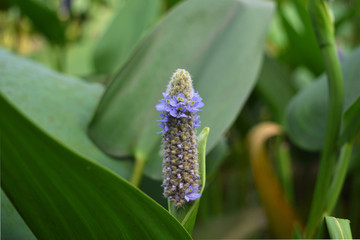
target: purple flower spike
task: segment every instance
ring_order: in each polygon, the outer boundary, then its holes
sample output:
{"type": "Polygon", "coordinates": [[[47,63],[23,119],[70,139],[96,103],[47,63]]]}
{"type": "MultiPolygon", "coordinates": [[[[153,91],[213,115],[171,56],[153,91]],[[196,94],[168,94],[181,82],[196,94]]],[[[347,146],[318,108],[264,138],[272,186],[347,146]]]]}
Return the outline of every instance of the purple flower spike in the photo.
{"type": "Polygon", "coordinates": [[[198,190],[199,192],[198,187],[193,188],[195,187],[190,186],[188,190],[186,191],[185,195],[185,199],[188,203],[191,199],[193,201],[202,196],[201,194],[197,192],[198,190]]]}
{"type": "Polygon", "coordinates": [[[193,201],[201,197],[200,190],[200,182],[197,147],[196,127],[200,126],[200,121],[197,113],[204,105],[199,94],[194,92],[190,75],[186,70],[179,69],[174,73],[165,93],[156,108],[160,113],[161,120],[157,120],[162,130],[163,157],[163,178],[164,196],[170,200],[176,207],[182,207],[190,201],[193,201]]]}

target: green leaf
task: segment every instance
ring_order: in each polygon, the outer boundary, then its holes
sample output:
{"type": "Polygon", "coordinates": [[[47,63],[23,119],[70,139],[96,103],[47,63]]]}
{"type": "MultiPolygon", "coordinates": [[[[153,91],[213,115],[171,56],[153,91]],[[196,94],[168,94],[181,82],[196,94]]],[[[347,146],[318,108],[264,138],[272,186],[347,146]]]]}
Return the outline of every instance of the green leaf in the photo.
{"type": "Polygon", "coordinates": [[[346,219],[342,219],[329,216],[325,216],[326,225],[330,235],[331,239],[352,239],[352,236],[350,226],[350,221],[346,219]]]}
{"type": "Polygon", "coordinates": [[[269,57],[265,57],[261,72],[255,89],[259,96],[264,99],[265,103],[268,105],[273,116],[279,123],[283,123],[284,114],[288,103],[292,97],[295,93],[295,89],[292,84],[290,75],[288,71],[278,62],[274,59],[269,57]]]}
{"type": "Polygon", "coordinates": [[[341,144],[342,144],[346,141],[351,141],[355,138],[358,133],[359,135],[360,125],[360,96],[346,111],[343,116],[342,133],[342,135],[340,139],[341,144]]]}
{"type": "MultiPolygon", "coordinates": [[[[195,224],[196,217],[198,210],[201,198],[199,198],[190,204],[186,204],[183,208],[176,208],[171,201],[168,201],[169,207],[169,211],[184,227],[189,233],[192,233],[193,228],[195,224]]],[[[198,148],[199,164],[199,168],[200,182],[202,186],[200,193],[202,194],[205,188],[206,180],[206,144],[210,129],[206,126],[199,135],[198,138],[198,148]]]]}
{"type": "Polygon", "coordinates": [[[98,149],[88,137],[86,133],[87,125],[99,99],[104,90],[102,85],[95,83],[89,83],[85,82],[80,79],[60,74],[53,71],[31,61],[17,57],[5,51],[0,48],[0,93],[7,97],[9,101],[25,114],[29,118],[52,137],[79,154],[105,166],[109,168],[125,178],[129,178],[131,170],[133,164],[129,161],[117,161],[109,157],[98,149]]]}
{"type": "Polygon", "coordinates": [[[114,239],[187,239],[191,238],[183,227],[161,206],[120,177],[97,164],[77,154],[64,146],[59,142],[47,135],[17,111],[4,97],[0,94],[0,108],[8,114],[0,119],[0,125],[2,132],[2,158],[1,183],[4,191],[35,235],[40,239],[101,239],[105,238],[114,239]]]}
{"type": "MultiPolygon", "coordinates": [[[[289,104],[287,110],[285,124],[286,130],[290,137],[296,144],[305,149],[316,151],[322,149],[325,133],[326,122],[328,103],[328,90],[326,76],[322,75],[319,79],[308,86],[296,95],[289,104]]],[[[357,48],[342,64],[343,77],[344,81],[344,96],[343,115],[349,109],[360,96],[360,79],[360,48],[357,48]]]]}
{"type": "Polygon", "coordinates": [[[1,239],[17,239],[36,240],[36,238],[31,231],[17,211],[11,203],[5,193],[1,190],[1,239]]]}
{"type": "Polygon", "coordinates": [[[161,6],[162,2],[159,0],[144,1],[140,0],[124,0],[118,8],[115,14],[114,18],[105,31],[105,32],[101,39],[97,44],[94,55],[94,66],[98,73],[110,73],[119,68],[129,56],[144,33],[151,25],[160,14],[161,6]]]}
{"type": "MultiPolygon", "coordinates": [[[[198,0],[196,1],[185,1],[177,5],[138,46],[136,50],[108,87],[100,103],[89,128],[89,136],[107,153],[114,156],[124,156],[133,155],[138,159],[148,160],[150,154],[159,149],[161,136],[155,133],[159,131],[156,121],[159,117],[155,107],[165,90],[172,73],[178,68],[184,68],[189,71],[193,78],[195,88],[203,98],[205,105],[204,110],[200,113],[203,126],[208,126],[213,130],[208,142],[208,152],[212,149],[227,129],[231,126],[253,88],[262,59],[263,45],[267,35],[267,28],[272,15],[273,3],[266,1],[225,0],[198,0]]],[[[162,162],[157,158],[158,163],[162,162]]]]}
{"type": "Polygon", "coordinates": [[[60,45],[64,45],[66,41],[65,30],[66,30],[64,25],[59,19],[57,15],[56,11],[47,7],[47,6],[40,2],[35,0],[4,0],[10,4],[8,5],[13,5],[18,6],[21,11],[21,13],[27,16],[33,24],[34,28],[43,35],[52,43],[60,45]]]}

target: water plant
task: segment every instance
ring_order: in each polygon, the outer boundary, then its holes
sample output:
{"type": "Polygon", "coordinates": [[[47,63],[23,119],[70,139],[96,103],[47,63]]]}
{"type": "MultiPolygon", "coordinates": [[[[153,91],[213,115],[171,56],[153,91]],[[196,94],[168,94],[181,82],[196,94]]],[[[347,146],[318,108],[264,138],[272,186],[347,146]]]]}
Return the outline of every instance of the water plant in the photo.
{"type": "Polygon", "coordinates": [[[158,239],[297,238],[358,238],[360,234],[360,179],[358,174],[360,154],[360,67],[359,1],[294,0],[198,0],[194,1],[162,0],[83,1],[80,5],[75,1],[34,1],[6,0],[0,6],[0,42],[0,137],[2,221],[1,239],[158,239]]]}

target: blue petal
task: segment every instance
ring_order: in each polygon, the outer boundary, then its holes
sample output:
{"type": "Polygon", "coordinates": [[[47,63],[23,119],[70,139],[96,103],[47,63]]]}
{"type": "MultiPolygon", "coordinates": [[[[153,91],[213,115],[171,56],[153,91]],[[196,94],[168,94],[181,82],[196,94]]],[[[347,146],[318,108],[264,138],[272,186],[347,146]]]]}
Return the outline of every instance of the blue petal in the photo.
{"type": "Polygon", "coordinates": [[[162,103],[156,105],[156,110],[159,111],[165,111],[165,105],[162,103]]]}
{"type": "Polygon", "coordinates": [[[195,193],[188,194],[187,197],[191,200],[196,200],[196,199],[201,197],[202,195],[199,193],[193,192],[195,193]]]}

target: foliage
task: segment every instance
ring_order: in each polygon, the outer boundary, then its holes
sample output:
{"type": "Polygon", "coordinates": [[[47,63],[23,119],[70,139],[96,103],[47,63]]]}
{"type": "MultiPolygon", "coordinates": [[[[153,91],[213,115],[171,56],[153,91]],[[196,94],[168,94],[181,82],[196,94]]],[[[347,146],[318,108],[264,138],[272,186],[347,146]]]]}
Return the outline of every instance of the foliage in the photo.
{"type": "Polygon", "coordinates": [[[345,238],[360,237],[360,197],[359,192],[360,120],[360,1],[254,0],[150,0],[85,0],[81,1],[63,0],[5,0],[0,3],[0,105],[1,177],[2,239],[177,239],[206,238],[345,238]],[[200,114],[203,129],[198,135],[198,152],[202,197],[181,208],[176,208],[162,196],[162,158],[157,123],[159,117],[155,107],[172,73],[179,68],[185,68],[191,73],[195,89],[201,94],[205,105],[200,114]]]}

